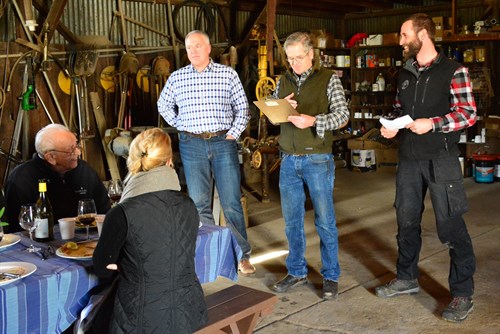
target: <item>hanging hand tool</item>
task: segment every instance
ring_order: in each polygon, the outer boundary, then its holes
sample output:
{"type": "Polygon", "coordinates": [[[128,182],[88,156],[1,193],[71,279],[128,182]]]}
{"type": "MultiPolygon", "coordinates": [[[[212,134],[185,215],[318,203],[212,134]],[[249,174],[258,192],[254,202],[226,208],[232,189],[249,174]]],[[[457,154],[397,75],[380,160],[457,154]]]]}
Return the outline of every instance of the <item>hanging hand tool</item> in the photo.
{"type": "MultiPolygon", "coordinates": [[[[4,174],[3,183],[4,185],[9,174],[12,167],[12,161],[16,159],[18,151],[19,140],[22,128],[24,115],[25,112],[22,107],[22,103],[20,103],[18,110],[17,117],[14,129],[13,137],[12,138],[8,156],[13,158],[12,159],[8,159],[4,174]]],[[[25,91],[27,90],[28,82],[28,67],[26,64],[23,75],[23,79],[22,90],[25,91]]]]}
{"type": "Polygon", "coordinates": [[[28,74],[28,82],[27,89],[23,93],[21,97],[22,104],[22,109],[26,111],[36,109],[37,105],[36,107],[35,78],[33,68],[33,57],[26,57],[26,63],[28,74]]]}

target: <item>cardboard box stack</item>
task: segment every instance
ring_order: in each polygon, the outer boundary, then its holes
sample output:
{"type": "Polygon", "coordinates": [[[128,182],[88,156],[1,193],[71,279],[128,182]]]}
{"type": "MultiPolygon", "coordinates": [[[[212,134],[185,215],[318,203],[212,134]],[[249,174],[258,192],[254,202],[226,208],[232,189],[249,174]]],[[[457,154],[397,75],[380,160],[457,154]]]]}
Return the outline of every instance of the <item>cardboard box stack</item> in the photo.
{"type": "Polygon", "coordinates": [[[364,172],[374,170],[380,170],[387,166],[393,168],[397,166],[398,158],[398,153],[397,142],[383,138],[380,134],[379,129],[373,128],[367,132],[361,137],[348,140],[348,149],[351,150],[351,166],[353,170],[364,172]]]}

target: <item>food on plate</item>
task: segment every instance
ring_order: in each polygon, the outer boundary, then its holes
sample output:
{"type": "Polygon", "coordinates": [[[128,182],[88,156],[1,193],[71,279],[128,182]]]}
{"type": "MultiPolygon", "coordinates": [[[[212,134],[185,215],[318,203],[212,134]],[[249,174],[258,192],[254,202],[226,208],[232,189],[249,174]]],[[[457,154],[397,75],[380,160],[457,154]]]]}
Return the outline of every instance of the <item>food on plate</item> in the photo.
{"type": "MultiPolygon", "coordinates": [[[[26,272],[25,268],[21,267],[9,267],[11,268],[3,269],[2,268],[2,273],[23,276],[26,272]]],[[[0,282],[2,282],[10,280],[17,278],[18,277],[0,274],[0,282]]]]}
{"type": "Polygon", "coordinates": [[[68,242],[62,246],[70,250],[77,250],[79,247],[77,243],[73,242],[68,242]]]}
{"type": "Polygon", "coordinates": [[[97,244],[97,241],[89,241],[87,242],[82,242],[77,244],[73,242],[68,242],[63,245],[60,249],[61,252],[65,255],[71,257],[91,257],[97,244]]]}

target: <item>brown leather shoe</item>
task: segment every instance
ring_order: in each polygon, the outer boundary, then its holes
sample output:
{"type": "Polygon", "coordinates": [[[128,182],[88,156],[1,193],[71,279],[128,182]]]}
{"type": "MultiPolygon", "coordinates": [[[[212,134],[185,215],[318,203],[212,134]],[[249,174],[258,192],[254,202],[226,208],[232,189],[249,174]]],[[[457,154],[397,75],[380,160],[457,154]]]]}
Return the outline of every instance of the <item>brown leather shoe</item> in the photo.
{"type": "Polygon", "coordinates": [[[254,266],[250,263],[249,259],[243,259],[239,262],[238,269],[243,275],[247,275],[254,274],[256,270],[254,266]]]}

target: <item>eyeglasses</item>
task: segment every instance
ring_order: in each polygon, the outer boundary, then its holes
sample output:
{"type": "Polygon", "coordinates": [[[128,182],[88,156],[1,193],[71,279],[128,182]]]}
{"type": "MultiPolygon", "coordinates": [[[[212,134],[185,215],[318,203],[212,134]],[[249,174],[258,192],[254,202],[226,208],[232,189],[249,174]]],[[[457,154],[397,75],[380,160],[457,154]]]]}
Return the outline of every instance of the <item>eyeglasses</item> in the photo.
{"type": "Polygon", "coordinates": [[[64,153],[68,155],[77,155],[80,153],[82,148],[80,143],[78,143],[70,149],[72,150],[70,151],[64,151],[52,149],[52,150],[47,151],[47,153],[50,152],[64,153]],[[76,153],[76,150],[80,151],[79,153],[76,153]]]}
{"type": "Polygon", "coordinates": [[[310,51],[307,51],[306,54],[302,55],[303,56],[298,56],[291,58],[287,58],[287,61],[291,64],[295,62],[300,63],[308,56],[308,52],[310,51]]]}

